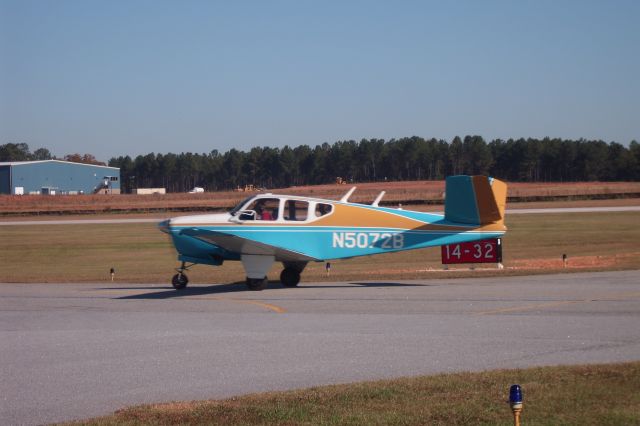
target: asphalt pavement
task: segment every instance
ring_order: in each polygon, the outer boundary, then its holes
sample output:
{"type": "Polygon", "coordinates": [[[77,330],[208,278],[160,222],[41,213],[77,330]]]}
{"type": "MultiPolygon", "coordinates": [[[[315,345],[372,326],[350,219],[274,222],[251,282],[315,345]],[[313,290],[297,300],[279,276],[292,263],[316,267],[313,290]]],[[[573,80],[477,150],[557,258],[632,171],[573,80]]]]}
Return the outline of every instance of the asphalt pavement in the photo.
{"type": "Polygon", "coordinates": [[[144,403],[228,397],[247,393],[404,376],[546,365],[614,362],[640,360],[640,271],[417,281],[306,283],[292,290],[273,282],[265,292],[248,292],[243,284],[191,286],[180,293],[169,286],[111,283],[61,284],[0,284],[0,424],[39,424],[103,415],[125,406],[144,403]]]}

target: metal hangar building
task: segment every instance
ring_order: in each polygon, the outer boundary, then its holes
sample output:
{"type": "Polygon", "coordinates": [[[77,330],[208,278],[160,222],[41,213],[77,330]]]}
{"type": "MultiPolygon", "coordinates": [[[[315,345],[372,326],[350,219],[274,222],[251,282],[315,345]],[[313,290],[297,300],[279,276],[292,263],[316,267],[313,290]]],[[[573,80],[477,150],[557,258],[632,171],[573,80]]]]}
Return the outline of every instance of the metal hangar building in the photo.
{"type": "Polygon", "coordinates": [[[0,194],[26,195],[31,194],[43,194],[47,195],[64,194],[92,194],[99,193],[120,194],[120,168],[55,160],[45,160],[43,161],[8,162],[0,162],[0,194]]]}

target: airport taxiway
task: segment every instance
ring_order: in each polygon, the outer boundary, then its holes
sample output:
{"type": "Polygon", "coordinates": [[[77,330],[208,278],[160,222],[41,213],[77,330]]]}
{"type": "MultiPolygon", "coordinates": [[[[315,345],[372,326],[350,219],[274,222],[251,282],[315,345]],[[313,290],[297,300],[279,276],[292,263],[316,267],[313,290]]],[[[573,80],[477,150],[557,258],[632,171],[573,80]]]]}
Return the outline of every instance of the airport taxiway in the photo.
{"type": "Polygon", "coordinates": [[[125,406],[143,403],[228,397],[233,395],[402,376],[561,364],[599,363],[640,360],[640,271],[624,271],[519,277],[373,282],[304,283],[298,288],[285,288],[274,282],[263,292],[244,291],[244,285],[196,285],[178,293],[169,286],[113,283],[73,284],[0,284],[0,424],[37,424],[103,415],[125,406]]]}

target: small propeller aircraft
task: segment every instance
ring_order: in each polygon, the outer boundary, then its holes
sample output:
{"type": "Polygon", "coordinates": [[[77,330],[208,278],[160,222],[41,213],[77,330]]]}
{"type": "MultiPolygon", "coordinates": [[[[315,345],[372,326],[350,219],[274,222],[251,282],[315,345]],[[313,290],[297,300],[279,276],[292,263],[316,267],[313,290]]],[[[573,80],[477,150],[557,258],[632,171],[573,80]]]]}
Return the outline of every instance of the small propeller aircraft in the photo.
{"type": "Polygon", "coordinates": [[[219,266],[225,261],[241,261],[246,273],[246,284],[250,290],[263,290],[267,284],[266,274],[274,262],[281,262],[284,268],[279,278],[285,287],[297,287],[301,275],[308,262],[315,262],[438,246],[501,237],[505,232],[504,217],[507,185],[502,181],[484,176],[460,176],[447,177],[445,187],[445,215],[390,208],[378,206],[384,191],[369,205],[348,202],[356,187],[351,188],[340,200],[332,200],[264,193],[248,197],[227,213],[176,217],[159,223],[160,229],[171,236],[181,264],[172,280],[173,288],[182,289],[189,283],[185,271],[196,264],[219,266]]]}

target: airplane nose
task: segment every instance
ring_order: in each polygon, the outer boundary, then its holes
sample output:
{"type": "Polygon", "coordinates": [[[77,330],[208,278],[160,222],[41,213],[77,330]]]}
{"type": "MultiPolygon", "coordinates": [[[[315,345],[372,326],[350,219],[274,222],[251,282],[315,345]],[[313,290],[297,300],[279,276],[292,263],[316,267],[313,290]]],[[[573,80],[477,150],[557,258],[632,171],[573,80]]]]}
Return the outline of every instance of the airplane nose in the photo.
{"type": "Polygon", "coordinates": [[[171,219],[166,219],[168,220],[163,221],[158,224],[158,226],[161,231],[166,233],[169,234],[170,232],[171,219]]]}

